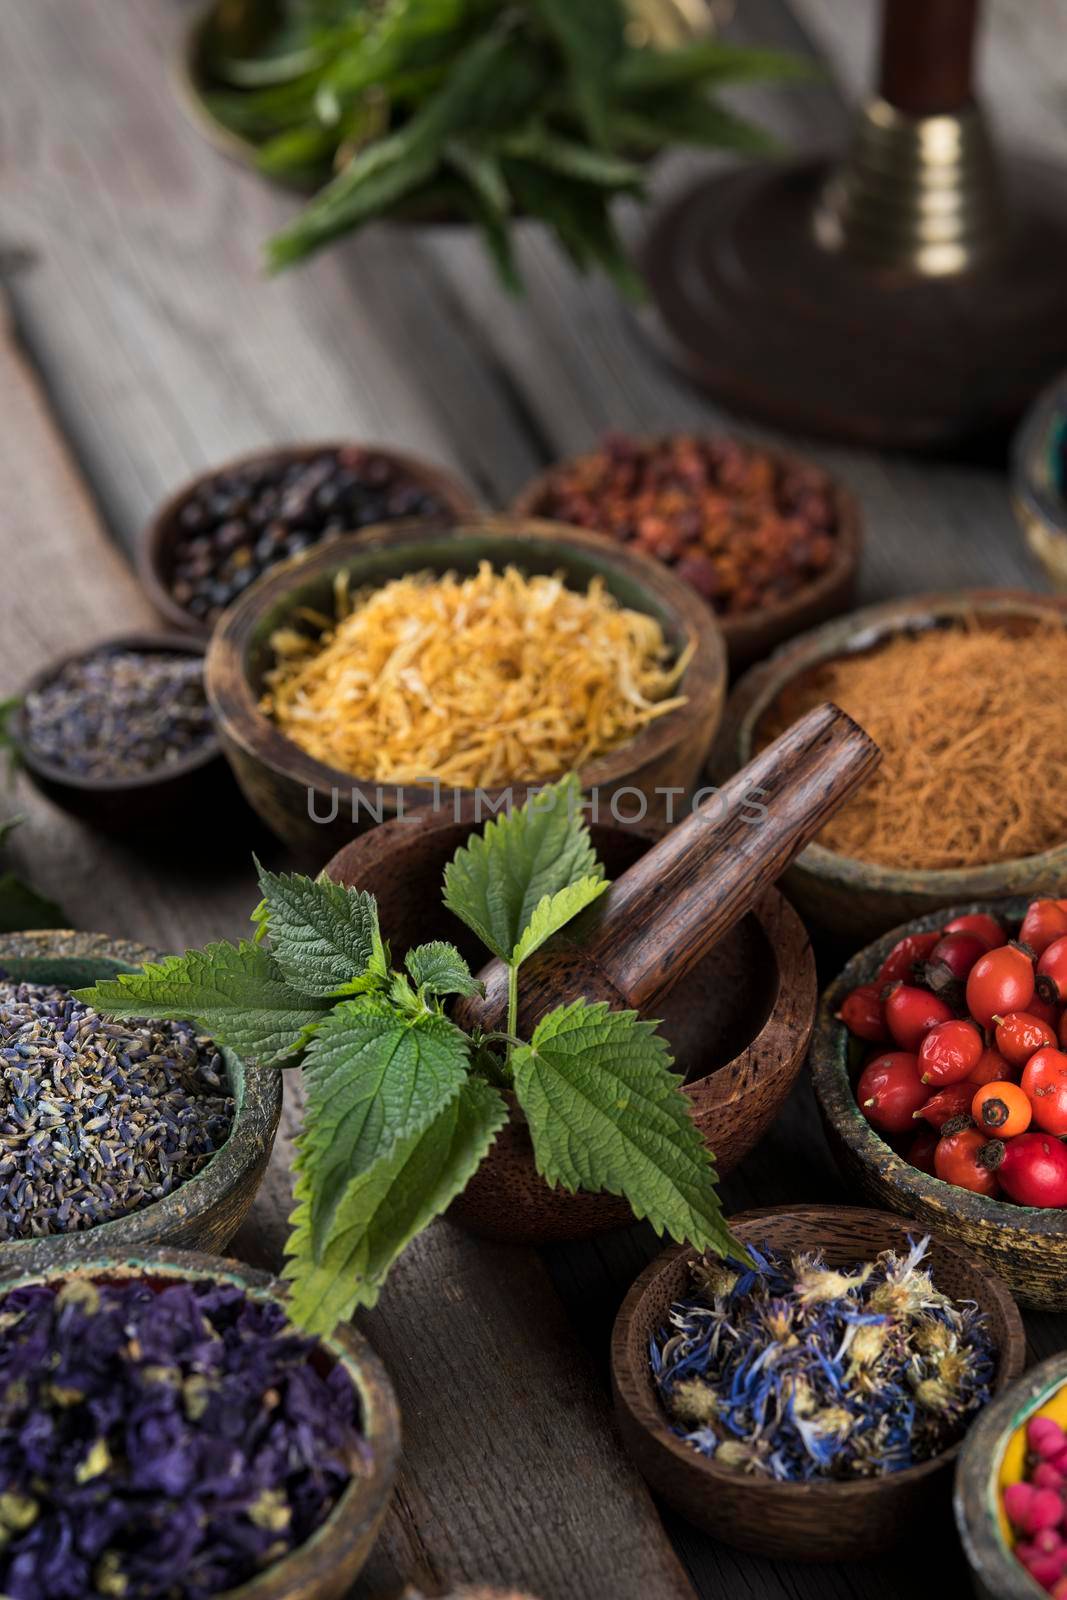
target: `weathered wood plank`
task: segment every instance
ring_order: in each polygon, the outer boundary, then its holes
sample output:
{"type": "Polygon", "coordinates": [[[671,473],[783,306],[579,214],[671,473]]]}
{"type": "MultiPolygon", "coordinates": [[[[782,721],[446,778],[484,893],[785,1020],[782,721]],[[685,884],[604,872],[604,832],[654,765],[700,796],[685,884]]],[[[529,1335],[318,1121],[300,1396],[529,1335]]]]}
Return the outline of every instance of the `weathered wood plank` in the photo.
{"type": "MultiPolygon", "coordinates": [[[[473,1579],[528,1585],[545,1600],[598,1600],[606,1581],[617,1600],[683,1600],[691,1591],[645,1489],[614,1436],[608,1401],[534,1252],[493,1249],[442,1223],[416,1242],[365,1325],[397,1380],[405,1426],[404,1466],[399,1491],[361,1594],[382,1594],[413,1578],[428,1586],[473,1579]]],[[[11,690],[58,649],[91,642],[123,622],[145,621],[146,603],[105,533],[54,426],[34,377],[8,337],[0,340],[0,389],[9,405],[7,426],[0,433],[0,491],[6,511],[0,532],[4,612],[0,624],[0,695],[11,690]],[[59,581],[76,564],[77,582],[59,581]]],[[[201,875],[199,826],[158,860],[147,860],[88,833],[38,798],[24,781],[18,802],[29,818],[19,845],[23,870],[64,902],[75,924],[125,934],[166,950],[238,933],[256,896],[244,852],[201,875]]],[[[238,1254],[273,1269],[279,1267],[290,1203],[290,1136],[299,1119],[300,1085],[290,1081],[282,1132],[264,1186],[234,1246],[238,1254]]]]}

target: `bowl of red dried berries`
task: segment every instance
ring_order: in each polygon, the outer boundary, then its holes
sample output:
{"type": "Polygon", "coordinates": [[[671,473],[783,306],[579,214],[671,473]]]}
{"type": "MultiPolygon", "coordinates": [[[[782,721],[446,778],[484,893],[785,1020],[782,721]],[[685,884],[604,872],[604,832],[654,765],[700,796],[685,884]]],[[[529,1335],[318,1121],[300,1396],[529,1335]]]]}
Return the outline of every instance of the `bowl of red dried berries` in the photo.
{"type": "Polygon", "coordinates": [[[522,488],[512,507],[515,513],[551,519],[597,531],[664,562],[713,608],[725,636],[732,667],[742,667],[762,657],[779,642],[848,608],[854,590],[861,538],[861,516],[856,498],[813,462],[728,437],[679,433],[647,438],[611,435],[594,451],[556,464],[522,488]]]}
{"type": "Polygon", "coordinates": [[[832,1153],[845,1176],[873,1203],[915,1218],[997,1271],[1021,1303],[1051,1311],[1067,1310],[1067,1008],[1067,901],[1012,899],[944,909],[898,927],[855,955],[823,995],[809,1057],[813,1084],[832,1153]]]}
{"type": "Polygon", "coordinates": [[[48,1272],[0,1278],[0,1311],[5,1331],[0,1361],[5,1540],[0,1548],[0,1592],[14,1600],[80,1600],[84,1595],[135,1595],[147,1600],[341,1600],[363,1567],[388,1504],[399,1453],[400,1425],[396,1400],[384,1369],[365,1340],[348,1325],[329,1339],[307,1337],[288,1321],[284,1288],[269,1276],[217,1257],[158,1248],[135,1256],[104,1255],[48,1272]]]}
{"type": "Polygon", "coordinates": [[[194,478],[170,497],[144,531],[137,552],[138,577],[156,608],[174,625],[206,637],[222,612],[271,567],[338,536],[397,519],[463,517],[478,511],[477,497],[445,469],[410,455],[377,445],[332,442],[266,449],[235,459],[194,478]]]}

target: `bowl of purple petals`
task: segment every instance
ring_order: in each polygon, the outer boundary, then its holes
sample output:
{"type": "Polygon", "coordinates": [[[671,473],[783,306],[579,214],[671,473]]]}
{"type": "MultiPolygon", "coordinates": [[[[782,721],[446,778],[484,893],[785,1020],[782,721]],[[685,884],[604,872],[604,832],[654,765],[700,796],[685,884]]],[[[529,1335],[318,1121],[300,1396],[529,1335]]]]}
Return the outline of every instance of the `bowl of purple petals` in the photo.
{"type": "Polygon", "coordinates": [[[102,1257],[48,1273],[0,1278],[0,1479],[3,1483],[0,1593],[8,1600],[81,1600],[90,1594],[149,1600],[341,1600],[369,1554],[389,1499],[401,1443],[399,1414],[388,1376],[365,1340],[347,1325],[331,1339],[310,1338],[288,1322],[283,1288],[268,1276],[217,1257],[157,1249],[134,1259],[102,1257]]]}
{"type": "Polygon", "coordinates": [[[204,643],[184,635],[138,633],[112,638],[57,659],[37,673],[18,696],[7,727],[18,761],[36,787],[52,802],[94,827],[123,837],[160,834],[193,817],[214,831],[238,812],[239,796],[223,756],[204,688],[204,643]]]}
{"type": "Polygon", "coordinates": [[[0,1274],[48,1270],[93,1253],[114,1254],[162,1245],[218,1251],[233,1237],[249,1209],[269,1160],[281,1113],[281,1074],[274,1066],[248,1063],[179,1017],[114,1022],[75,997],[74,990],[164,958],[138,944],[99,934],[50,930],[0,936],[0,1274]]]}
{"type": "Polygon", "coordinates": [[[729,1227],[750,1255],[744,1262],[697,1256],[691,1249],[672,1249],[654,1260],[632,1287],[618,1315],[612,1338],[612,1378],[617,1416],[626,1446],[655,1493],[698,1527],[729,1544],[777,1559],[844,1561],[876,1555],[949,1509],[952,1464],[972,1420],[1024,1369],[1025,1338],[1021,1317],[1005,1286],[983,1266],[900,1217],[864,1209],[810,1206],[750,1211],[730,1220],[729,1227]]]}

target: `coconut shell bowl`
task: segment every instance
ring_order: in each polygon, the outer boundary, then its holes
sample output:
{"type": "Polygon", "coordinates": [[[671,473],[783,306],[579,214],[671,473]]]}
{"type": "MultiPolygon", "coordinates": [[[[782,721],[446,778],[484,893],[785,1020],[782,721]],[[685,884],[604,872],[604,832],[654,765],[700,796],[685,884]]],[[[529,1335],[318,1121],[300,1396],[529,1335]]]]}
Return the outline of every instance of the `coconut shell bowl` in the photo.
{"type": "MultiPolygon", "coordinates": [[[[761,447],[759,454],[768,458],[777,474],[804,475],[831,504],[835,526],[834,553],[828,566],[788,596],[747,613],[716,616],[727,646],[732,671],[740,670],[763,658],[782,641],[837,615],[852,604],[862,541],[862,516],[857,498],[811,462],[783,451],[766,451],[761,447]]],[[[561,469],[572,463],[558,463],[528,482],[511,503],[514,514],[537,517],[553,515],[554,486],[561,469]]],[[[639,537],[634,548],[642,548],[639,537]]]]}
{"type": "Polygon", "coordinates": [[[933,931],[963,912],[989,911],[1010,929],[1017,930],[1029,898],[971,903],[930,914],[897,928],[856,954],[822,996],[809,1056],[813,1086],[832,1153],[847,1182],[873,1204],[906,1215],[955,1244],[1000,1275],[1022,1305],[1052,1311],[1067,1311],[1067,1210],[1029,1207],[972,1193],[919,1170],[894,1151],[864,1117],[856,1101],[853,1086],[863,1055],[862,1043],[852,1040],[836,1016],[846,995],[858,985],[872,980],[895,942],[906,934],[933,931]]]}
{"type": "MultiPolygon", "coordinates": [[[[658,789],[686,789],[695,782],[719,723],[726,690],[726,655],[717,623],[695,593],[649,558],[616,547],[600,536],[550,523],[486,516],[444,526],[430,520],[396,523],[335,540],[267,572],[221,618],[208,651],[206,677],[208,694],[224,748],[248,801],[272,830],[292,847],[319,860],[348,841],[360,826],[434,803],[432,786],[383,784],[363,775],[340,772],[311,757],[281,732],[259,707],[264,675],[272,663],[270,639],[279,626],[300,623],[295,614],[306,609],[332,616],[335,577],[347,571],[352,593],[415,572],[473,574],[486,559],[499,571],[511,563],[527,574],[561,574],[571,587],[583,590],[598,576],[621,605],[655,616],[675,654],[695,646],[678,690],[686,703],[648,724],[635,738],[580,768],[583,789],[597,789],[605,806],[618,791],[636,789],[653,798],[658,789]]],[[[489,803],[499,803],[506,791],[488,788],[489,803]]]]}
{"type": "Polygon", "coordinates": [[[200,619],[175,598],[173,590],[176,551],[184,535],[183,514],[194,498],[215,480],[243,470],[260,466],[297,467],[308,465],[324,455],[351,447],[393,469],[398,480],[433,496],[443,516],[459,518],[477,513],[478,498],[446,469],[430,461],[379,444],[337,440],[288,446],[272,446],[225,461],[183,483],[164,503],[142,531],[136,552],[137,575],[151,602],[170,625],[206,640],[212,630],[210,624],[200,619]]]}
{"type": "MultiPolygon", "coordinates": [[[[825,801],[807,787],[813,764],[834,792],[867,771],[872,752],[864,736],[829,707],[765,758],[767,783],[781,786],[761,831],[695,813],[663,836],[648,828],[594,822],[591,837],[612,886],[600,902],[529,963],[520,986],[519,1029],[528,1038],[539,1014],[580,996],[621,1008],[630,1005],[659,1021],[687,1084],[692,1115],[724,1174],[740,1161],[775,1117],[796,1077],[811,1026],[814,974],[810,946],[795,913],[770,885],[786,854],[816,827],[825,801]]],[[[392,822],[348,844],[325,869],[333,880],[373,893],[394,953],[434,938],[455,941],[476,969],[486,957],[440,902],[445,866],[478,827],[473,806],[458,821],[450,810],[392,822]]],[[[529,1132],[516,1104],[510,1120],[449,1215],[471,1230],[497,1239],[543,1241],[582,1237],[631,1221],[630,1208],[616,1196],[550,1189],[537,1173],[529,1132]]],[[[465,1028],[498,1026],[499,973],[483,968],[486,996],[456,1009],[465,1028]]],[[[725,817],[736,817],[728,794],[725,817]]]]}
{"type": "MultiPolygon", "coordinates": [[[[693,1251],[683,1248],[662,1253],[636,1280],[619,1311],[612,1337],[611,1368],[617,1418],[626,1447],[655,1494],[694,1525],[726,1543],[776,1560],[843,1561],[875,1556],[946,1511],[958,1445],[922,1464],[882,1477],[844,1482],[776,1482],[716,1464],[673,1433],[658,1397],[649,1364],[649,1340],[667,1322],[670,1305],[688,1294],[693,1251]]],[[[793,1252],[823,1250],[828,1266],[845,1268],[889,1249],[907,1253],[909,1237],[923,1232],[913,1223],[873,1210],[812,1206],[751,1211],[731,1219],[730,1226],[741,1242],[793,1252]]],[[[1005,1287],[981,1265],[934,1236],[928,1258],[935,1284],[957,1300],[974,1300],[987,1315],[999,1358],[995,1389],[998,1394],[1024,1369],[1025,1339],[1021,1318],[1005,1287]]]]}
{"type": "MultiPolygon", "coordinates": [[[[191,815],[209,815],[228,825],[243,808],[217,739],[213,737],[193,751],[152,772],[124,777],[84,777],[42,758],[27,738],[21,709],[17,704],[8,725],[19,763],[34,786],[53,803],[92,827],[121,836],[154,839],[191,815]]],[[[125,634],[63,655],[42,668],[22,689],[20,699],[50,683],[63,667],[85,656],[112,650],[204,656],[204,643],[186,634],[140,632],[125,634]]]]}
{"type": "MultiPolygon", "coordinates": [[[[231,1052],[223,1052],[236,1111],[228,1138],[197,1173],[158,1201],[89,1229],[0,1242],[0,1273],[41,1273],[86,1257],[87,1253],[138,1252],[153,1246],[168,1245],[213,1251],[222,1248],[236,1233],[252,1203],[271,1154],[281,1112],[282,1084],[280,1071],[245,1064],[231,1052]]],[[[157,952],[131,942],[99,934],[59,930],[0,936],[0,978],[76,989],[161,958],[157,952]]]]}
{"type": "MultiPolygon", "coordinates": [[[[743,765],[762,744],[784,693],[792,695],[817,682],[819,671],[827,662],[847,654],[872,651],[900,632],[917,633],[972,617],[979,627],[1017,632],[1028,630],[1048,620],[1063,622],[1063,607],[1053,598],[1009,591],[967,591],[944,595],[927,595],[866,607],[796,638],[744,676],[732,693],[708,771],[712,782],[743,765]]],[[[901,870],[846,857],[815,842],[795,861],[782,886],[807,921],[856,945],[908,919],[950,904],[1015,894],[1033,897],[1056,892],[1058,884],[1067,881],[1067,841],[1043,854],[972,868],[931,871],[901,870]]]]}
{"type": "Polygon", "coordinates": [[[1025,1435],[1019,1433],[1036,1414],[1049,1414],[1062,1425],[1067,1417],[1067,1354],[1060,1353],[1033,1367],[1011,1385],[981,1414],[967,1436],[957,1465],[955,1483],[955,1513],[958,1530],[971,1568],[975,1593],[982,1600],[1039,1600],[1045,1592],[1024,1568],[1009,1546],[1009,1527],[999,1505],[1003,1486],[1021,1479],[1026,1455],[1025,1435]]]}
{"type": "MultiPolygon", "coordinates": [[[[396,1397],[384,1368],[369,1344],[350,1324],[340,1326],[331,1338],[323,1338],[311,1358],[328,1368],[340,1363],[356,1389],[360,1401],[361,1432],[369,1448],[369,1469],[353,1476],[324,1522],[304,1543],[236,1589],[227,1590],[226,1600],[343,1600],[365,1564],[387,1509],[400,1455],[400,1418],[396,1397]]],[[[5,1272],[0,1280],[0,1294],[29,1284],[48,1283],[57,1286],[79,1280],[97,1284],[141,1279],[156,1291],[178,1281],[206,1281],[238,1288],[255,1301],[286,1303],[285,1288],[277,1280],[235,1261],[196,1251],[139,1247],[125,1250],[117,1239],[105,1246],[101,1235],[100,1248],[77,1262],[5,1272]]]]}

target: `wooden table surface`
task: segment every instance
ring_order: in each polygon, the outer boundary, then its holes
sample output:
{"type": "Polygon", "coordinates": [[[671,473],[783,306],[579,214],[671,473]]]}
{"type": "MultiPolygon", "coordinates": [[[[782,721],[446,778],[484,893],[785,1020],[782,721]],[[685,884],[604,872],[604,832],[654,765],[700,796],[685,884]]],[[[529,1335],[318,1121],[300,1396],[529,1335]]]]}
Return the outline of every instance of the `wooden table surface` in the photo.
{"type": "MultiPolygon", "coordinates": [[[[0,0],[0,266],[6,315],[0,322],[0,699],[57,652],[153,619],[124,560],[153,507],[191,473],[249,447],[297,438],[344,437],[386,440],[453,465],[496,505],[554,456],[586,446],[604,430],[733,424],[660,365],[635,319],[604,283],[579,281],[534,228],[521,247],[529,298],[514,302],[497,289],[477,247],[460,231],[374,232],[277,281],[261,275],[261,244],[293,204],[211,150],[183,120],[166,75],[190,7],[168,0],[0,0]]],[[[521,1586],[544,1600],[670,1600],[684,1596],[888,1600],[915,1592],[915,1552],[867,1566],[785,1567],[745,1558],[658,1513],[614,1436],[604,1374],[607,1332],[623,1292],[656,1245],[641,1229],[545,1252],[487,1246],[439,1223],[406,1253],[365,1328],[394,1376],[405,1418],[405,1458],[388,1524],[356,1593],[384,1599],[412,1580],[432,1594],[459,1580],[521,1586]]],[[[67,908],[74,923],[173,949],[239,933],[255,896],[249,853],[261,838],[250,822],[247,847],[219,855],[209,815],[196,817],[153,859],[85,832],[21,785],[15,805],[28,817],[14,848],[20,867],[67,908]]],[[[862,585],[865,598],[966,584],[1042,584],[1019,545],[1000,463],[932,464],[819,447],[811,451],[858,491],[868,518],[862,585]]],[[[738,0],[734,36],[809,51],[829,64],[823,79],[749,100],[799,149],[835,143],[847,127],[845,100],[866,77],[874,10],[871,0],[738,0]]],[[[1003,135],[1062,155],[1067,104],[1062,42],[1067,0],[991,0],[984,58],[988,96],[1003,135]]],[[[725,1189],[730,1206],[846,1199],[821,1137],[808,1084],[802,1083],[770,1136],[725,1189]]],[[[300,1086],[291,1078],[285,1123],[265,1186],[233,1249],[258,1264],[278,1265],[289,1201],[288,1142],[300,1086]]],[[[1067,1318],[1029,1318],[1033,1356],[1067,1346],[1067,1318]]],[[[656,179],[663,194],[685,177],[693,162],[676,160],[656,179]]],[[[948,1578],[965,1587],[963,1564],[950,1555],[948,1578]]]]}

